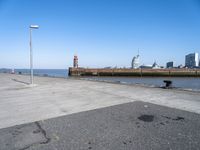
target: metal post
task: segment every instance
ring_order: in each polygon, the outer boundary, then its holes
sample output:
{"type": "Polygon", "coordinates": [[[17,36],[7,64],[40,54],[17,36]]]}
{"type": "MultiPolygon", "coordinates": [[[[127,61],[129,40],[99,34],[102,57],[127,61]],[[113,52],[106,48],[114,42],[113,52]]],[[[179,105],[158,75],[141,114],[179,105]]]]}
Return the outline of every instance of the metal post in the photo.
{"type": "Polygon", "coordinates": [[[37,25],[31,25],[30,28],[30,83],[32,86],[33,82],[33,56],[32,43],[32,29],[37,29],[40,27],[37,25]]]}
{"type": "Polygon", "coordinates": [[[33,84],[33,58],[32,45],[32,28],[30,28],[30,84],[33,84]]]}

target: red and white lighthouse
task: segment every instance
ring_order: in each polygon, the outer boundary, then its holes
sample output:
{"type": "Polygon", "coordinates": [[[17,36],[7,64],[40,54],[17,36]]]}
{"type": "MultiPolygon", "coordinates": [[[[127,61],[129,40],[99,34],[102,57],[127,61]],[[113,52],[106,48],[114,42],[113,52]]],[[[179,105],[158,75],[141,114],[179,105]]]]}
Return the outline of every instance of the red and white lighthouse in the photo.
{"type": "Polygon", "coordinates": [[[78,68],[78,56],[76,55],[74,55],[73,66],[74,68],[78,68]]]}

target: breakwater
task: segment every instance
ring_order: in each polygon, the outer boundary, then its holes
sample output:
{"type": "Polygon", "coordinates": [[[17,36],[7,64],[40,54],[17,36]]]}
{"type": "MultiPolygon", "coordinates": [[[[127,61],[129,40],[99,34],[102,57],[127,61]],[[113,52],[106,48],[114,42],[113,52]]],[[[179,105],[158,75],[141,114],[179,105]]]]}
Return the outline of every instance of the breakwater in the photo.
{"type": "Polygon", "coordinates": [[[200,69],[188,69],[184,68],[180,69],[143,69],[117,69],[119,68],[111,69],[103,69],[85,68],[74,68],[70,67],[68,72],[69,76],[130,76],[143,77],[147,76],[156,77],[158,76],[159,77],[165,76],[170,77],[200,77],[200,69]]]}

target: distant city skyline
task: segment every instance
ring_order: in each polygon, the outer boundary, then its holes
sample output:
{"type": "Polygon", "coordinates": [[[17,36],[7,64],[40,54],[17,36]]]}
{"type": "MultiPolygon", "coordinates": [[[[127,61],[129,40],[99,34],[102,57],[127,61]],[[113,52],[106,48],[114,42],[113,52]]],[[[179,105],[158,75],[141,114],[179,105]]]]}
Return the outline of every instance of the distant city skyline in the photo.
{"type": "Polygon", "coordinates": [[[140,65],[145,64],[152,64],[155,60],[159,65],[164,66],[170,61],[174,61],[174,66],[185,65],[185,55],[196,52],[200,53],[200,0],[170,0],[166,1],[154,0],[86,0],[50,0],[44,0],[40,1],[30,0],[0,0],[0,22],[1,26],[0,31],[0,68],[29,68],[29,26],[32,24],[38,24],[41,28],[33,32],[33,46],[34,68],[43,69],[64,69],[73,66],[73,59],[75,54],[79,57],[79,67],[107,67],[105,66],[131,67],[132,58],[138,54],[138,48],[140,51],[140,65]]]}

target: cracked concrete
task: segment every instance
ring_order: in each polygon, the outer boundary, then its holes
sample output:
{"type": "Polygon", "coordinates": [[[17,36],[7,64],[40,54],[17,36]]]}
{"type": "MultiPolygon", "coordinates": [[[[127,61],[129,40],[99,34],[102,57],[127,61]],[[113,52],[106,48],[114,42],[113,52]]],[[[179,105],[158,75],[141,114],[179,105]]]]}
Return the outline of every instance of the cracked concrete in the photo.
{"type": "Polygon", "coordinates": [[[41,126],[39,122],[36,122],[29,125],[25,124],[27,125],[15,126],[14,128],[4,129],[0,130],[0,136],[1,134],[0,143],[1,143],[0,150],[8,150],[6,149],[13,150],[25,150],[35,146],[39,144],[46,144],[50,142],[50,138],[47,137],[46,132],[41,126]]]}

